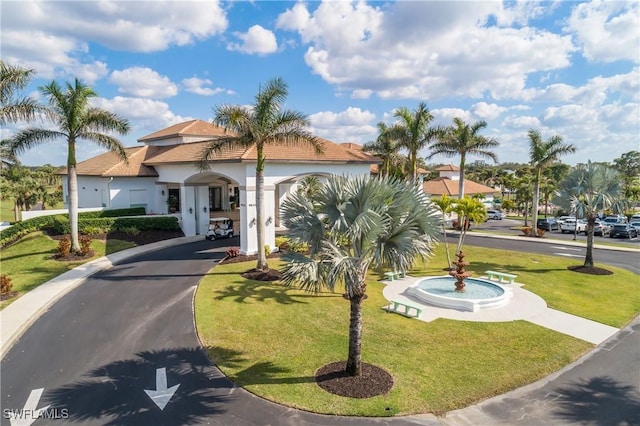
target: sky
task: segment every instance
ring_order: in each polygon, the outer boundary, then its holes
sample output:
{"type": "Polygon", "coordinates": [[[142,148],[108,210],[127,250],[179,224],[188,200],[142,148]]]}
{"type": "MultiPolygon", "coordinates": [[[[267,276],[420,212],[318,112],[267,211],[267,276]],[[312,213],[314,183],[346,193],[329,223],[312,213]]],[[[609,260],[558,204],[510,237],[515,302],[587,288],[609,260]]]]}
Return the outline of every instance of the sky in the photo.
{"type": "MultiPolygon", "coordinates": [[[[119,139],[127,146],[140,146],[136,139],[174,124],[196,118],[211,121],[215,106],[252,104],[261,85],[278,76],[287,83],[289,92],[285,107],[308,115],[313,134],[337,142],[365,143],[377,139],[377,123],[393,124],[395,110],[402,106],[414,111],[424,101],[434,117],[432,125],[450,125],[456,116],[471,124],[483,120],[488,125],[480,134],[498,140],[498,162],[529,162],[528,129],[535,129],[546,139],[558,135],[578,149],[561,160],[568,164],[614,160],[626,152],[640,149],[640,1],[628,1],[399,1],[395,2],[347,1],[300,2],[286,1],[52,1],[1,1],[0,53],[3,61],[33,69],[36,74],[23,94],[39,97],[38,88],[54,80],[62,84],[81,79],[99,94],[91,103],[130,120],[132,131],[119,139]]],[[[18,157],[24,165],[66,165],[66,143],[60,139],[29,150],[18,157]]],[[[97,146],[81,140],[76,157],[81,161],[104,152],[97,146]]],[[[18,122],[2,129],[3,139],[29,124],[18,122]]],[[[456,164],[460,159],[436,156],[427,162],[456,164]]]]}

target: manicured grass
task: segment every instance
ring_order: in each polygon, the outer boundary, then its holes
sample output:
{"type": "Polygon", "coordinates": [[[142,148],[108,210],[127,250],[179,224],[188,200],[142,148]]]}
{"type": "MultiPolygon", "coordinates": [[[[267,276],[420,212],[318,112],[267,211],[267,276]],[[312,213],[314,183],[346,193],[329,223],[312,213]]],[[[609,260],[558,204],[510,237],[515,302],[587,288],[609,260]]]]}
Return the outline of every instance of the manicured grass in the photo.
{"type": "Polygon", "coordinates": [[[39,232],[35,232],[24,237],[18,243],[4,248],[0,251],[1,273],[9,276],[13,283],[13,290],[19,292],[18,296],[0,303],[0,308],[4,308],[22,294],[55,277],[81,264],[93,259],[134,246],[129,242],[109,240],[107,244],[99,240],[93,240],[91,246],[95,254],[92,258],[83,261],[67,262],[55,260],[52,256],[57,253],[58,242],[39,232]]]}
{"type": "Polygon", "coordinates": [[[4,200],[0,200],[0,222],[14,222],[15,220],[13,208],[14,208],[13,202],[12,200],[8,200],[2,199],[4,200]]]}
{"type": "MultiPolygon", "coordinates": [[[[607,276],[582,274],[568,270],[566,266],[583,264],[584,259],[570,259],[530,253],[495,250],[471,246],[467,246],[462,249],[466,255],[465,260],[471,262],[467,269],[475,276],[483,275],[485,270],[495,270],[513,273],[518,276],[516,281],[525,284],[524,288],[542,297],[551,308],[576,315],[619,328],[625,325],[640,312],[640,276],[626,270],[607,265],[598,264],[596,259],[596,265],[615,273],[607,276]]],[[[442,275],[446,262],[444,255],[444,247],[441,243],[436,249],[436,256],[433,261],[418,264],[412,273],[417,276],[442,275]]]]}
{"type": "MultiPolygon", "coordinates": [[[[382,285],[374,274],[368,278],[368,298],[363,304],[363,360],[383,367],[394,376],[394,387],[388,394],[368,399],[350,399],[327,393],[314,383],[314,372],[325,364],[346,359],[349,306],[340,294],[324,293],[315,295],[284,287],[280,284],[245,280],[240,273],[254,266],[252,262],[216,266],[200,283],[195,300],[196,322],[200,337],[210,357],[233,381],[252,392],[283,404],[311,411],[344,415],[386,416],[415,413],[441,413],[463,407],[521,386],[543,377],[567,364],[591,348],[590,344],[524,321],[501,323],[482,323],[455,321],[441,319],[427,323],[387,313],[381,308],[387,303],[382,296],[382,285]]],[[[440,275],[445,264],[440,258],[429,267],[440,275]]]]}

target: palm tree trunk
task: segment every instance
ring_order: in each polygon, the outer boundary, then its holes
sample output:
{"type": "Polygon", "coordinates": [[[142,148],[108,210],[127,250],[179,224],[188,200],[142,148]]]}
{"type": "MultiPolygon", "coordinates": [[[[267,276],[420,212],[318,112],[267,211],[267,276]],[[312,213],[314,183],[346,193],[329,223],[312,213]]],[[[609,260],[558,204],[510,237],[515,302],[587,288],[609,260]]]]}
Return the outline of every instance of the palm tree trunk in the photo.
{"type": "Polygon", "coordinates": [[[443,230],[443,240],[445,248],[446,255],[448,267],[449,271],[452,267],[452,266],[448,245],[446,233],[446,228],[445,224],[446,218],[445,214],[443,212],[442,232],[443,230]]]}
{"type": "Polygon", "coordinates": [[[537,233],[537,222],[538,214],[539,196],[541,173],[539,169],[536,175],[536,179],[534,182],[534,187],[532,211],[532,231],[531,235],[536,237],[537,233]]]}
{"type": "Polygon", "coordinates": [[[77,173],[75,164],[73,165],[69,165],[68,170],[69,203],[69,217],[71,232],[71,244],[72,242],[71,251],[74,252],[80,252],[78,225],[78,196],[77,173]]]}
{"type": "Polygon", "coordinates": [[[361,375],[361,358],[362,328],[362,301],[365,297],[362,295],[357,295],[350,299],[350,314],[349,337],[349,342],[348,357],[345,370],[348,375],[353,376],[357,376],[361,375]]]}
{"type": "MultiPolygon", "coordinates": [[[[593,241],[595,221],[595,216],[590,215],[588,216],[587,233],[587,239],[586,252],[584,264],[585,267],[594,267],[593,254],[593,241]]],[[[576,230],[577,228],[577,221],[576,223],[576,230]]]]}
{"type": "Polygon", "coordinates": [[[261,271],[265,271],[269,269],[266,258],[265,249],[265,234],[264,211],[264,175],[262,170],[256,170],[256,215],[257,237],[257,257],[258,257],[256,269],[261,271]]]}

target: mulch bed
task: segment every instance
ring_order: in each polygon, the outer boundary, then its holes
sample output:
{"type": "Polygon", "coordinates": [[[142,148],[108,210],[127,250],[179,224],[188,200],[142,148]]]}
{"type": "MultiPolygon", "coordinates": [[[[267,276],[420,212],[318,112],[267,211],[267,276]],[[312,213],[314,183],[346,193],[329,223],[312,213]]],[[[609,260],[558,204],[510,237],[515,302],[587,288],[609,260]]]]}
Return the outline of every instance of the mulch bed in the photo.
{"type": "Polygon", "coordinates": [[[573,265],[567,267],[567,269],[576,272],[593,275],[611,275],[614,273],[611,271],[603,268],[597,267],[587,267],[583,265],[573,265]]]}
{"type": "Polygon", "coordinates": [[[318,385],[324,390],[333,394],[351,398],[368,398],[385,394],[393,388],[393,377],[385,370],[372,364],[362,363],[362,374],[359,376],[350,376],[345,373],[346,361],[329,363],[316,371],[315,378],[318,385]]]}
{"type": "MultiPolygon", "coordinates": [[[[245,278],[258,281],[276,281],[281,279],[282,275],[279,270],[270,268],[266,271],[258,270],[254,268],[244,272],[242,275],[245,278]]],[[[229,257],[225,258],[222,263],[233,263],[253,261],[257,261],[257,255],[238,255],[240,256],[229,257]]],[[[267,256],[267,259],[274,259],[282,256],[282,252],[278,251],[267,256]]]]}
{"type": "Polygon", "coordinates": [[[10,299],[18,295],[18,292],[16,291],[13,291],[2,294],[0,294],[0,301],[2,301],[10,299]]]}

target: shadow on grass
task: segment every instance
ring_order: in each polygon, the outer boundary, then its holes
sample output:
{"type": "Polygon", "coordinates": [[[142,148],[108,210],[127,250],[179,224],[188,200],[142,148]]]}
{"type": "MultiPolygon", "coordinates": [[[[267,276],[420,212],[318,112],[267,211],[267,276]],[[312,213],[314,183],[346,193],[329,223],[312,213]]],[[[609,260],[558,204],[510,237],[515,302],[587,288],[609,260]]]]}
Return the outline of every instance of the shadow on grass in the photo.
{"type": "Polygon", "coordinates": [[[86,379],[44,392],[44,402],[58,409],[67,409],[70,422],[83,422],[89,420],[99,420],[100,424],[109,425],[180,425],[201,423],[205,418],[225,412],[221,405],[229,400],[229,390],[235,386],[214,368],[204,352],[199,348],[175,348],[157,351],[148,351],[136,354],[137,358],[118,361],[102,366],[85,373],[86,379]],[[170,388],[176,385],[180,385],[162,411],[144,390],[157,391],[156,369],[166,368],[166,385],[170,388]]]}
{"type": "Polygon", "coordinates": [[[561,388],[557,392],[562,396],[558,401],[560,406],[553,414],[568,422],[580,424],[619,425],[640,425],[640,396],[634,387],[621,384],[606,375],[586,380],[561,388]]]}
{"type": "MultiPolygon", "coordinates": [[[[231,375],[233,381],[237,383],[239,386],[279,384],[289,384],[312,383],[316,382],[315,375],[307,376],[291,377],[287,375],[291,370],[285,367],[277,365],[272,362],[258,362],[231,375]]],[[[225,348],[208,346],[204,349],[216,365],[223,371],[227,371],[230,369],[237,370],[245,361],[241,352],[225,348]]]]}
{"type": "MultiPolygon", "coordinates": [[[[277,282],[267,282],[251,280],[239,280],[234,283],[228,285],[220,289],[216,289],[217,296],[214,297],[215,300],[221,300],[230,299],[237,303],[243,303],[248,300],[262,302],[260,301],[272,300],[279,304],[285,304],[308,303],[305,299],[309,298],[326,297],[343,297],[339,294],[327,292],[301,294],[297,293],[293,294],[294,288],[287,287],[277,282]]],[[[238,275],[236,273],[230,275],[238,275]]]]}

